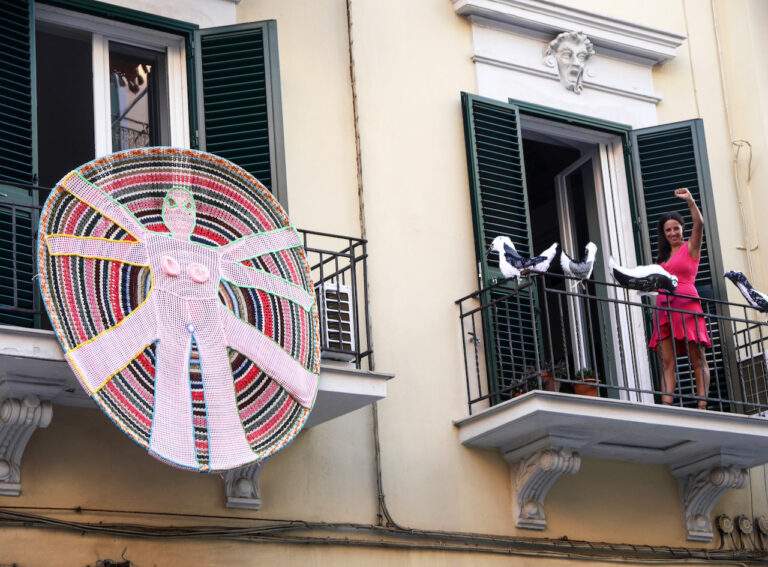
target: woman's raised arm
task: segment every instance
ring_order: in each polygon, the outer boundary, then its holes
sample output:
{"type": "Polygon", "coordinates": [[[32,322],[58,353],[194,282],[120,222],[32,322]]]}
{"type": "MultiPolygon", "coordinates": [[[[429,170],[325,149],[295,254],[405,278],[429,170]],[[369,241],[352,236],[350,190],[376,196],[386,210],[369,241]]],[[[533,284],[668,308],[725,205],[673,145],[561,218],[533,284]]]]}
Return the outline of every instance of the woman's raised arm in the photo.
{"type": "Polygon", "coordinates": [[[692,217],[693,225],[690,237],[688,241],[689,252],[692,258],[697,259],[700,257],[701,248],[703,239],[704,223],[703,217],[694,200],[690,192],[687,188],[680,188],[675,190],[675,196],[687,202],[692,217]]]}

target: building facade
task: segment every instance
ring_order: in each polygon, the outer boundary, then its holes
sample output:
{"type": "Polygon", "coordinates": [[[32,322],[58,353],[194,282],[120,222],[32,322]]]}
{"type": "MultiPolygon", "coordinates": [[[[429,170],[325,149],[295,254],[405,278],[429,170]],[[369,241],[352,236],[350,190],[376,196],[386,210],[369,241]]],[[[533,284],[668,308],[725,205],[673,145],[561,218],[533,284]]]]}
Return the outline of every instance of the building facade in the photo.
{"type": "Polygon", "coordinates": [[[3,2],[0,131],[0,291],[0,564],[33,565],[109,564],[162,565],[289,564],[562,564],[710,560],[760,564],[768,552],[768,390],[765,317],[721,276],[728,270],[742,271],[756,289],[768,289],[761,211],[768,209],[762,158],[768,141],[763,92],[768,93],[767,6],[759,0],[691,0],[632,2],[517,0],[192,0],[10,0],[3,2]],[[48,192],[70,169],[115,150],[151,145],[202,149],[234,161],[262,181],[282,204],[303,237],[317,291],[323,346],[319,396],[306,428],[287,448],[258,464],[218,476],[180,471],[156,461],[120,433],[79,388],[40,305],[34,251],[38,211],[48,192]],[[705,242],[698,282],[712,339],[707,410],[700,410],[687,357],[678,358],[675,406],[661,406],[657,358],[647,349],[654,303],[614,285],[608,262],[631,266],[654,263],[656,219],[663,210],[686,210],[671,190],[688,185],[705,218],[705,242]],[[557,241],[574,258],[590,240],[598,246],[592,282],[577,285],[553,274],[505,281],[489,246],[497,235],[511,236],[522,255],[533,256],[557,241]],[[576,394],[587,368],[600,379],[596,395],[576,394]]]}

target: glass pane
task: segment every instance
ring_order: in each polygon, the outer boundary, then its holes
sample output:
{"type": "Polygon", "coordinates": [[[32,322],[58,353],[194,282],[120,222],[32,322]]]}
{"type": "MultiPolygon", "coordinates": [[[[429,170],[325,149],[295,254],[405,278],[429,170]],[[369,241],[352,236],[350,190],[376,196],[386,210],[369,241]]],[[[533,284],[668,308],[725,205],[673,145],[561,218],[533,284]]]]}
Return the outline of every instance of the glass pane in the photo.
{"type": "MultiPolygon", "coordinates": [[[[36,36],[36,59],[39,181],[40,187],[51,188],[64,175],[81,164],[93,159],[95,153],[94,130],[94,112],[92,84],[92,52],[91,35],[45,24],[38,24],[36,36]]],[[[41,194],[41,202],[47,194],[41,194]]]]}
{"type": "Polygon", "coordinates": [[[160,131],[158,105],[158,54],[148,50],[110,43],[110,91],[111,105],[112,151],[155,145],[159,145],[160,131]]]}

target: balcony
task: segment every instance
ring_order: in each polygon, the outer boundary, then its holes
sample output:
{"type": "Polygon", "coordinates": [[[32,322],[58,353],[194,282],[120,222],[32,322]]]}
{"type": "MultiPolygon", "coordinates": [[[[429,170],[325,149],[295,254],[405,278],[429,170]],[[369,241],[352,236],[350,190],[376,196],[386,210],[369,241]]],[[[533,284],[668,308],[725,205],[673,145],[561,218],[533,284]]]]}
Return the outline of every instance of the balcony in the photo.
{"type": "MultiPolygon", "coordinates": [[[[35,279],[37,272],[36,244],[40,204],[49,191],[37,187],[5,184],[0,186],[0,495],[19,495],[21,488],[21,456],[30,437],[37,427],[46,427],[50,421],[54,405],[96,407],[77,382],[68,365],[46,315],[35,279]]],[[[361,408],[386,397],[386,382],[392,375],[372,372],[367,291],[367,253],[365,240],[306,230],[298,230],[303,242],[315,287],[321,331],[321,347],[322,357],[318,395],[305,427],[313,427],[361,408]]],[[[227,476],[228,506],[254,509],[259,507],[258,478],[261,468],[254,466],[227,476]],[[250,483],[245,495],[237,490],[250,483]]]]}
{"type": "Polygon", "coordinates": [[[550,274],[519,282],[503,281],[458,300],[464,348],[468,416],[455,421],[463,445],[498,448],[512,468],[516,526],[543,530],[546,526],[544,503],[547,491],[561,474],[578,472],[582,455],[667,465],[678,479],[688,540],[709,542],[712,538],[711,509],[726,489],[744,487],[747,468],[768,463],[768,326],[764,316],[745,305],[703,298],[704,321],[714,345],[705,351],[711,379],[706,396],[697,391],[695,375],[686,352],[676,358],[674,392],[664,392],[656,354],[646,347],[658,312],[675,310],[655,306],[655,302],[612,284],[590,281],[581,284],[550,274]],[[661,405],[662,396],[671,397],[674,405],[661,405]],[[598,382],[585,379],[594,374],[598,382]]]}

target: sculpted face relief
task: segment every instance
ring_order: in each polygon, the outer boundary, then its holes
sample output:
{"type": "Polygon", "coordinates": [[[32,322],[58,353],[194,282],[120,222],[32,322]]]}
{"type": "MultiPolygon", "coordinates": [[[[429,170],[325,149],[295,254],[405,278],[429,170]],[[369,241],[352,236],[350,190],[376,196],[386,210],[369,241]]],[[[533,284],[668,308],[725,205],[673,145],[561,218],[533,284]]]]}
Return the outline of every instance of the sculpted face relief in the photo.
{"type": "Polygon", "coordinates": [[[579,95],[583,89],[583,76],[588,59],[594,54],[594,48],[588,37],[582,32],[563,32],[550,42],[545,53],[545,63],[550,66],[557,66],[561,84],[567,89],[579,95]]]}

